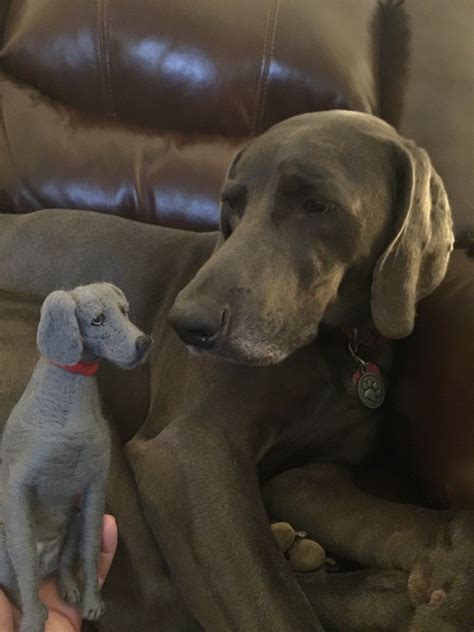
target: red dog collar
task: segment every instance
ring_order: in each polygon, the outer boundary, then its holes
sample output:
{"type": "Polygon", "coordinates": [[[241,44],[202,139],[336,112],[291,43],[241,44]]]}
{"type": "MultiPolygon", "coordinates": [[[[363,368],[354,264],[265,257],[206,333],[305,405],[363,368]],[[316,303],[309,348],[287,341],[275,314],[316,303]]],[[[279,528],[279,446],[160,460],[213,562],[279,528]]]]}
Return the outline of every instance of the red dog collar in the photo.
{"type": "Polygon", "coordinates": [[[347,329],[344,332],[348,339],[348,350],[356,365],[356,370],[353,374],[352,379],[357,391],[358,397],[363,404],[370,409],[377,409],[383,404],[385,397],[385,387],[377,364],[363,360],[358,353],[359,345],[367,347],[381,345],[387,342],[387,339],[374,329],[368,329],[364,331],[360,331],[355,328],[351,330],[347,329]]]}
{"type": "Polygon", "coordinates": [[[90,377],[94,376],[97,372],[99,367],[99,362],[98,361],[94,362],[80,362],[73,365],[64,365],[53,362],[51,363],[71,373],[84,375],[90,377]]]}
{"type": "Polygon", "coordinates": [[[354,328],[344,328],[343,331],[347,338],[353,343],[356,348],[358,345],[371,346],[381,345],[387,343],[388,339],[381,334],[374,328],[369,328],[362,330],[354,328]]]}

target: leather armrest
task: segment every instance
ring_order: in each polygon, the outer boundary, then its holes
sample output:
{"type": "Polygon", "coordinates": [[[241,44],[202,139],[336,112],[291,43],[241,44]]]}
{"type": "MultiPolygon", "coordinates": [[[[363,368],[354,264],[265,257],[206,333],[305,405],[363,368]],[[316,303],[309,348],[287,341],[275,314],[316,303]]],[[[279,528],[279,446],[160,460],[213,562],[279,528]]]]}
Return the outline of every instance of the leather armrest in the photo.
{"type": "Polygon", "coordinates": [[[474,259],[461,250],[456,250],[452,256],[446,278],[436,291],[420,303],[418,317],[414,334],[396,345],[392,393],[394,409],[401,415],[392,431],[399,444],[409,451],[409,456],[418,474],[422,493],[430,501],[443,505],[474,508],[474,259]]]}

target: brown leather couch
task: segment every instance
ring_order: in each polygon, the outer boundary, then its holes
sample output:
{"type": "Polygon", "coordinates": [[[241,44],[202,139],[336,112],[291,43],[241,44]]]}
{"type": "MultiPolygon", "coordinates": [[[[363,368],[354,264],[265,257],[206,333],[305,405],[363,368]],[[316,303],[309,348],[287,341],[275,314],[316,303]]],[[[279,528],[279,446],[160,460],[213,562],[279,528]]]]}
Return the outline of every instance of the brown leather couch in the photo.
{"type": "MultiPolygon", "coordinates": [[[[447,278],[438,290],[421,304],[415,334],[396,345],[396,362],[383,459],[385,474],[394,462],[396,471],[409,481],[408,493],[435,505],[474,506],[473,296],[474,292],[473,263],[464,250],[474,227],[472,89],[474,4],[460,0],[406,0],[405,4],[370,0],[66,0],[2,0],[0,12],[0,212],[29,212],[49,207],[90,209],[122,215],[139,221],[200,230],[214,229],[218,220],[218,192],[232,154],[248,139],[288,116],[310,111],[344,107],[378,114],[427,148],[446,183],[455,216],[457,243],[447,278]]],[[[366,474],[366,484],[385,494],[401,495],[398,481],[392,489],[378,468],[375,478],[366,474]]]]}

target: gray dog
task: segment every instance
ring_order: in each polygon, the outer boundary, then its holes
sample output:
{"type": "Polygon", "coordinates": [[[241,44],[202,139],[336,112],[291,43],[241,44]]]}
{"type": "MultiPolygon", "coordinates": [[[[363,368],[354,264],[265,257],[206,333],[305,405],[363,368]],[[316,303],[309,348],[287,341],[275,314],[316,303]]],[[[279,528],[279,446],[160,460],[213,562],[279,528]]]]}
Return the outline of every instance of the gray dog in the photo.
{"type": "MultiPolygon", "coordinates": [[[[119,518],[123,557],[111,568],[109,599],[117,604],[101,620],[101,629],[114,632],[160,630],[308,632],[325,628],[351,631],[406,629],[412,615],[414,630],[472,631],[473,512],[446,513],[383,501],[358,491],[347,468],[360,462],[371,448],[382,409],[366,407],[354,389],[355,358],[348,351],[347,329],[368,329],[372,322],[388,339],[406,336],[413,330],[417,301],[432,292],[444,277],[453,243],[451,215],[445,190],[426,153],[379,119],[360,113],[335,111],[302,115],[274,126],[239,152],[228,171],[222,194],[220,232],[208,234],[172,230],[82,211],[44,211],[27,216],[0,216],[0,289],[44,296],[55,287],[107,279],[125,289],[138,324],[151,330],[157,343],[148,372],[137,372],[127,384],[109,372],[102,390],[117,430],[113,444],[108,509],[119,518]],[[268,515],[274,520],[288,521],[320,542],[330,553],[346,556],[374,570],[362,575],[294,577],[272,538],[268,515]],[[61,266],[49,266],[52,251],[60,257],[61,266]],[[133,597],[130,593],[128,567],[134,569],[133,597]],[[410,575],[410,602],[405,589],[410,575]],[[384,597],[377,607],[376,593],[384,597]]],[[[358,356],[377,365],[384,381],[390,364],[389,343],[360,347],[358,356]]],[[[25,379],[19,368],[9,390],[16,391],[25,379]]],[[[6,344],[6,360],[20,353],[6,344]]],[[[5,312],[0,327],[7,328],[9,315],[5,312]]]]}
{"type": "Polygon", "coordinates": [[[46,609],[39,600],[39,579],[58,569],[60,595],[68,602],[80,604],[84,618],[94,620],[101,616],[104,607],[98,589],[97,566],[105,499],[105,487],[110,455],[110,441],[107,423],[101,414],[97,384],[93,378],[100,358],[106,359],[123,368],[133,368],[143,361],[152,341],[128,320],[128,302],[121,290],[111,284],[98,283],[75,288],[71,291],[55,291],[47,297],[42,307],[37,339],[41,355],[27,388],[8,419],[2,441],[0,524],[0,585],[22,608],[21,632],[42,632],[47,616],[46,609]],[[80,557],[85,585],[82,596],[74,571],[80,557]],[[81,510],[75,509],[74,496],[83,491],[81,510]]]}

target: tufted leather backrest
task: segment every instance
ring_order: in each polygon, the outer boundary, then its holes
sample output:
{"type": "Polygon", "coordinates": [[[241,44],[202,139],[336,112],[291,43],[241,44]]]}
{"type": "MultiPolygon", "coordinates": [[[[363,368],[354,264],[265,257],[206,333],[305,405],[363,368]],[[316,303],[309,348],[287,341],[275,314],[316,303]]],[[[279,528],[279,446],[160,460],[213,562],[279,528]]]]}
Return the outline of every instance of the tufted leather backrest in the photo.
{"type": "MultiPolygon", "coordinates": [[[[420,14],[419,0],[406,0],[406,10],[396,2],[369,0],[141,0],[12,0],[5,4],[2,26],[0,97],[0,210],[24,212],[46,207],[89,208],[167,225],[208,229],[217,225],[218,193],[232,154],[247,138],[294,114],[337,107],[361,110],[383,116],[416,138],[419,124],[423,141],[440,156],[440,166],[460,202],[454,205],[461,234],[470,220],[466,212],[467,188],[430,137],[429,126],[416,110],[416,90],[414,114],[407,116],[404,96],[415,77],[409,75],[411,60],[417,58],[417,40],[426,41],[426,32],[438,28],[438,48],[450,53],[448,69],[438,63],[440,76],[434,84],[452,94],[452,78],[466,72],[465,55],[454,61],[455,53],[468,51],[466,35],[443,34],[437,25],[442,16],[420,14]]],[[[451,120],[459,111],[459,102],[445,113],[444,130],[458,131],[459,126],[451,120]]],[[[448,13],[468,17],[469,10],[463,0],[453,0],[448,13]]],[[[468,135],[458,132],[457,155],[464,156],[470,148],[468,135]]],[[[430,89],[429,71],[418,64],[426,95],[430,89]]],[[[432,0],[442,10],[443,0],[432,0]]]]}
{"type": "Polygon", "coordinates": [[[77,1],[53,0],[43,3],[33,0],[13,0],[4,31],[2,59],[4,70],[53,98],[88,113],[114,117],[122,122],[190,133],[242,136],[257,133],[274,122],[305,111],[348,106],[369,111],[378,108],[370,27],[375,5],[374,0],[335,2],[331,0],[273,1],[233,0],[142,0],[138,3],[131,0],[83,0],[77,1]],[[351,59],[351,67],[340,62],[341,57],[351,59]],[[351,34],[345,40],[337,34],[351,34]]]}

